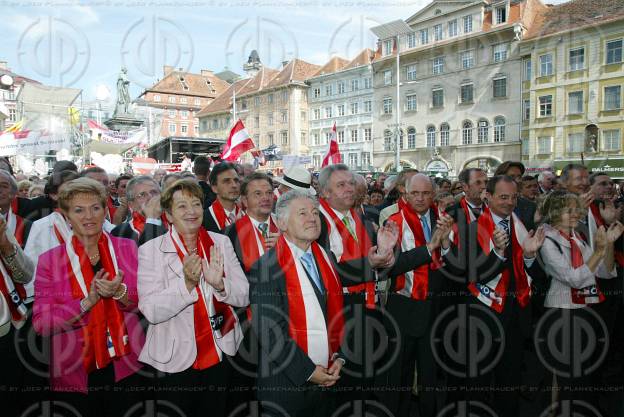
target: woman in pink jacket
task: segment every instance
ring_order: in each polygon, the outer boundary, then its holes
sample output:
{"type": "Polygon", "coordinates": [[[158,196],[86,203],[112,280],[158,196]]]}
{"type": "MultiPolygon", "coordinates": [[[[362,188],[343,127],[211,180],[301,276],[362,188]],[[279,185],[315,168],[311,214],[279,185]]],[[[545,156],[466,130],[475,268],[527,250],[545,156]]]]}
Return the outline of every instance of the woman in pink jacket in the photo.
{"type": "Polygon", "coordinates": [[[139,249],[138,283],[139,307],[149,323],[146,344],[140,355],[140,360],[158,371],[157,399],[166,401],[178,408],[187,416],[201,416],[220,417],[230,415],[226,410],[226,394],[231,383],[231,367],[226,357],[235,355],[242,339],[242,331],[232,306],[243,307],[249,304],[248,290],[249,286],[230,241],[226,236],[206,231],[202,226],[204,197],[200,186],[192,180],[179,180],[167,188],[161,196],[161,204],[170,225],[169,232],[142,245],[139,249]]]}
{"type": "Polygon", "coordinates": [[[128,378],[141,368],[138,357],[145,340],[136,312],[138,303],[136,286],[137,254],[136,244],[130,240],[112,237],[102,229],[106,213],[106,190],[100,183],[88,178],[80,178],[66,183],[59,194],[59,205],[72,227],[73,233],[71,239],[41,255],[35,277],[35,297],[32,323],[38,333],[51,337],[50,382],[52,391],[65,392],[56,396],[77,409],[82,415],[97,416],[122,416],[132,405],[132,395],[122,391],[132,379],[128,378]]]}

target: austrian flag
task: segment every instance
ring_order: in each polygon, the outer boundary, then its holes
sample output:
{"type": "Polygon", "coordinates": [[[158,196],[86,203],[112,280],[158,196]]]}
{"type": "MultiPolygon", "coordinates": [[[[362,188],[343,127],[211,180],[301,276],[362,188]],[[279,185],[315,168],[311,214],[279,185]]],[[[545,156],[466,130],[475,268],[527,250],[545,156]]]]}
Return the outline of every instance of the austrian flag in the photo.
{"type": "Polygon", "coordinates": [[[340,163],[341,158],[340,157],[340,153],[338,144],[337,139],[336,127],[336,123],[334,123],[331,133],[328,150],[322,162],[322,168],[329,165],[336,164],[340,163]]]}
{"type": "Polygon", "coordinates": [[[234,126],[231,131],[220,158],[225,161],[235,161],[239,159],[240,155],[251,149],[255,148],[255,145],[244,127],[243,122],[239,119],[234,126]]]}

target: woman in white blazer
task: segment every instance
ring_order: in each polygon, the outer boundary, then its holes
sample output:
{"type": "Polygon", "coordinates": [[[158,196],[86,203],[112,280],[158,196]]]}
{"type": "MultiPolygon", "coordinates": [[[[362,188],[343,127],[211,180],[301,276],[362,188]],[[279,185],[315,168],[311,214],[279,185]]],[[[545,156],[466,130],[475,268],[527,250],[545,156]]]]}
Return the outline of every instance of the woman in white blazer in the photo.
{"type": "Polygon", "coordinates": [[[540,253],[549,282],[544,304],[546,312],[537,325],[535,339],[536,347],[543,364],[556,376],[558,389],[558,405],[561,410],[573,408],[572,400],[582,400],[598,409],[597,397],[599,369],[608,348],[608,335],[604,323],[592,307],[603,301],[604,297],[597,284],[596,276],[615,276],[613,244],[624,230],[624,226],[618,221],[607,228],[600,226],[594,236],[593,247],[574,229],[587,213],[579,196],[565,191],[554,191],[545,198],[542,211],[546,237],[540,253]]]}
{"type": "Polygon", "coordinates": [[[157,399],[165,399],[176,405],[187,415],[202,415],[225,416],[226,393],[230,375],[229,365],[223,355],[234,356],[242,339],[242,332],[232,306],[241,307],[249,304],[248,284],[229,239],[223,235],[207,232],[202,226],[204,193],[194,181],[179,180],[166,189],[161,198],[161,205],[170,224],[169,232],[142,245],[139,249],[138,283],[139,307],[149,323],[145,345],[138,359],[165,374],[157,379],[157,399]]]}

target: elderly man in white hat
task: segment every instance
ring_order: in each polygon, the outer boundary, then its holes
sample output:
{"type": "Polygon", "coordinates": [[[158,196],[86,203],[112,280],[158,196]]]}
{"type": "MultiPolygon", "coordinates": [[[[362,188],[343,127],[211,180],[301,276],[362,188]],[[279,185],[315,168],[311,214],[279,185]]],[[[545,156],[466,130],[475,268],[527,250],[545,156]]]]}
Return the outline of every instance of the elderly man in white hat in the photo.
{"type": "Polygon", "coordinates": [[[311,173],[305,168],[298,166],[294,166],[285,173],[282,178],[277,178],[273,179],[280,184],[277,190],[279,195],[283,194],[291,190],[296,190],[309,193],[311,195],[316,195],[316,192],[311,185],[312,179],[311,173]]]}

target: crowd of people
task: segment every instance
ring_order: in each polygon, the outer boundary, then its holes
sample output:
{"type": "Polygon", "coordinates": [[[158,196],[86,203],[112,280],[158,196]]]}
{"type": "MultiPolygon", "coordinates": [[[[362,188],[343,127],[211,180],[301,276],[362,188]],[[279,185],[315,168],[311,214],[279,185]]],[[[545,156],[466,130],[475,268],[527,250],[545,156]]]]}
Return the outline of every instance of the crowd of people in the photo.
{"type": "Polygon", "coordinates": [[[621,318],[624,268],[623,207],[618,187],[606,172],[589,172],[584,165],[568,164],[558,176],[548,170],[530,177],[521,162],[504,161],[491,176],[480,168],[465,168],[455,181],[433,178],[408,168],[395,175],[360,175],[341,163],[325,167],[317,175],[297,165],[278,177],[255,171],[252,167],[224,162],[215,165],[200,155],[193,160],[192,171],[113,176],[95,165],[81,170],[69,161],[58,161],[45,181],[13,174],[9,161],[0,158],[0,349],[5,366],[0,378],[3,413],[19,416],[45,402],[51,415],[70,409],[82,416],[126,417],[140,409],[146,415],[215,416],[356,416],[437,417],[461,415],[492,417],[568,415],[617,416],[622,414],[623,371],[621,318]]]}

